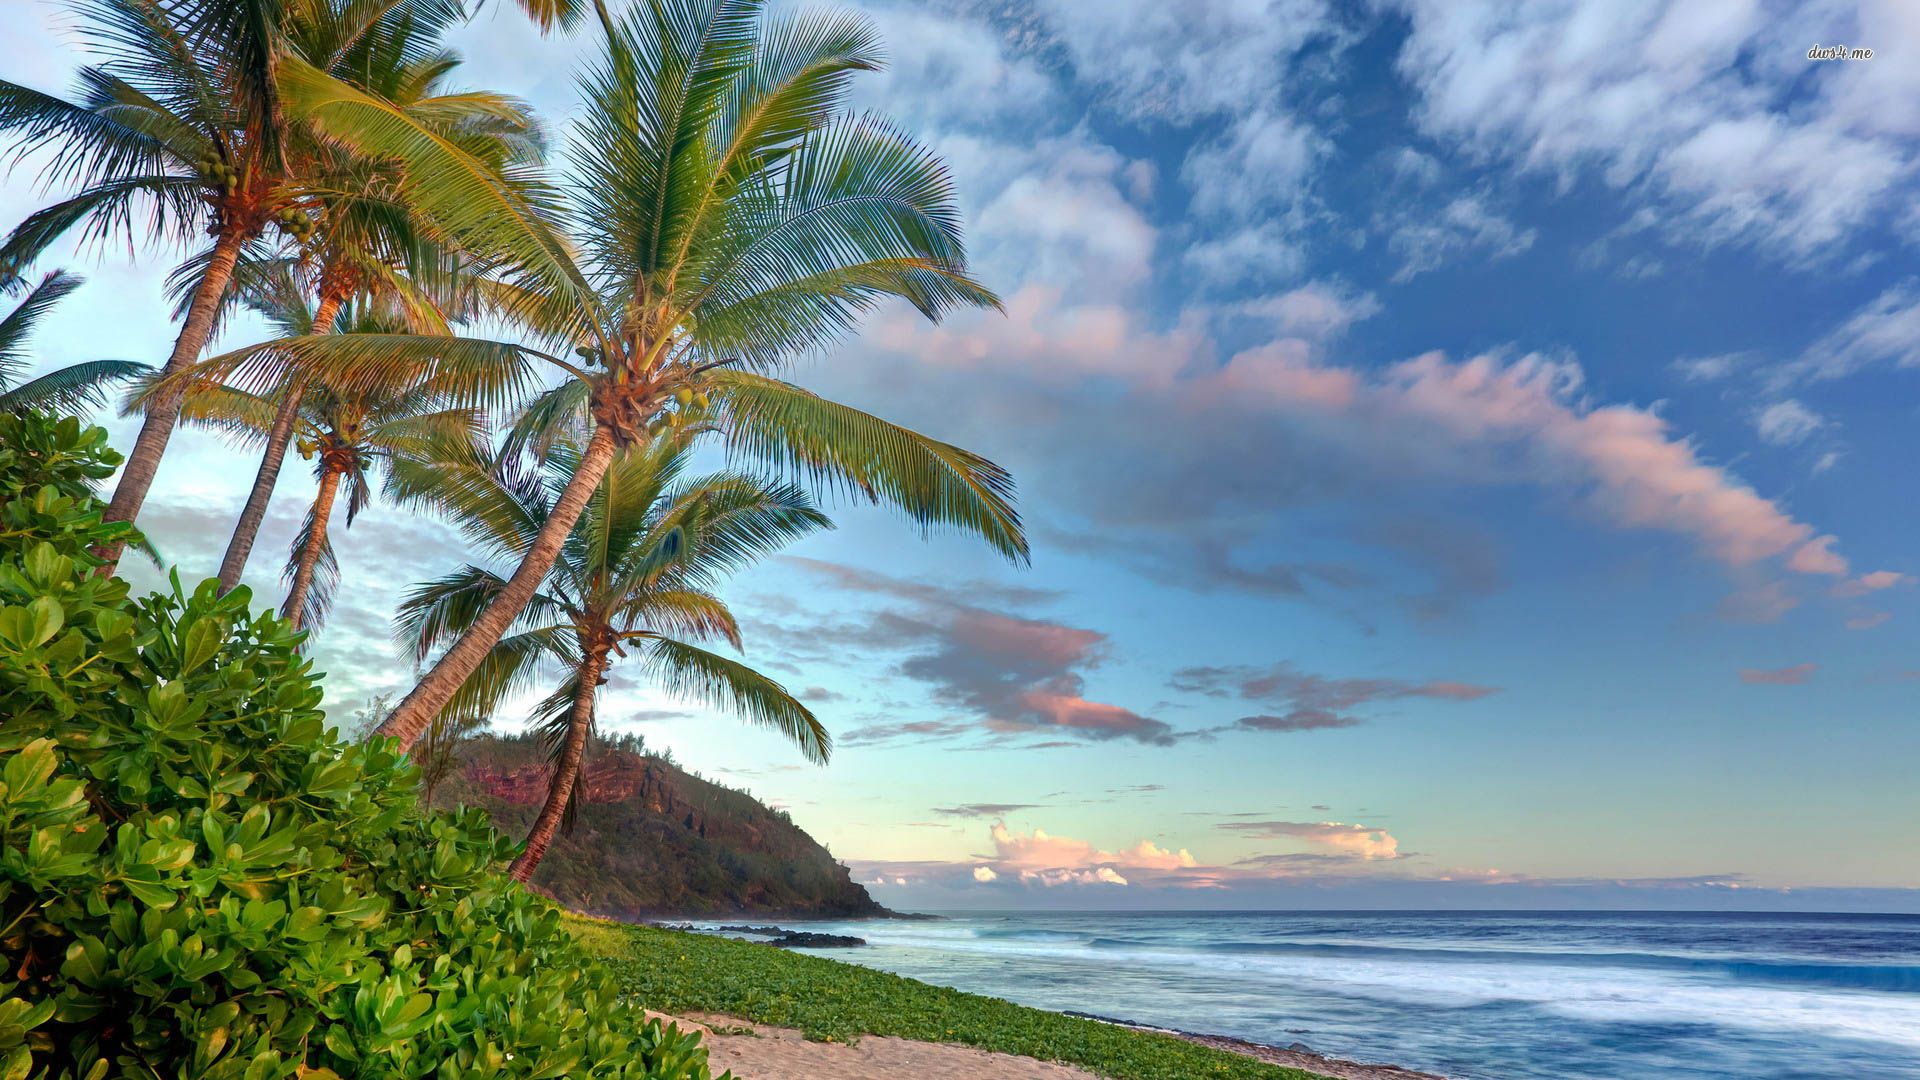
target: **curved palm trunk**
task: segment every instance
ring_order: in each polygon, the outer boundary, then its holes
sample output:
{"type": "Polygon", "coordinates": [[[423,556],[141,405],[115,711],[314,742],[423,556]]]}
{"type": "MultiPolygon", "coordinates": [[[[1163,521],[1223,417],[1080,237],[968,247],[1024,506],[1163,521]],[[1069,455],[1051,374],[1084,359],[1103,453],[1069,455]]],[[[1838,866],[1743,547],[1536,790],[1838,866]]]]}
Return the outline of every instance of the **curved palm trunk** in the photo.
{"type": "Polygon", "coordinates": [[[558,829],[578,778],[580,764],[591,727],[594,701],[599,680],[607,664],[606,651],[589,652],[578,671],[579,683],[572,706],[566,738],[550,784],[546,801],[528,836],[524,850],[510,865],[509,871],[514,880],[527,882],[549,847],[558,829]]]}
{"type": "MultiPolygon", "coordinates": [[[[283,395],[270,428],[264,454],[248,497],[229,542],[218,573],[219,591],[223,594],[239,584],[267,509],[290,442],[305,388],[305,380],[295,380],[283,395]]],[[[313,335],[329,334],[341,303],[337,297],[324,295],[317,306],[309,333],[313,335]]]]}
{"type": "MultiPolygon", "coordinates": [[[[141,427],[104,516],[105,522],[135,521],[153,481],[180,412],[185,386],[174,386],[148,401],[141,427]]],[[[207,344],[221,303],[229,286],[244,238],[237,230],[228,230],[219,235],[202,279],[196,287],[186,318],[162,374],[171,375],[190,367],[207,344]]],[[[95,550],[106,563],[97,572],[111,575],[125,544],[118,541],[95,550]]]]}
{"type": "Polygon", "coordinates": [[[576,471],[508,583],[471,624],[467,631],[442,655],[377,730],[377,734],[398,739],[403,750],[410,749],[450,699],[492,649],[531,598],[553,564],[565,540],[606,471],[616,451],[611,431],[601,424],[589,440],[576,471]]]}
{"type": "Polygon", "coordinates": [[[297,632],[302,628],[304,604],[312,583],[317,561],[324,546],[327,527],[341,474],[332,468],[323,473],[315,499],[312,524],[307,541],[299,556],[294,577],[282,608],[282,616],[289,620],[292,630],[297,632]]]}

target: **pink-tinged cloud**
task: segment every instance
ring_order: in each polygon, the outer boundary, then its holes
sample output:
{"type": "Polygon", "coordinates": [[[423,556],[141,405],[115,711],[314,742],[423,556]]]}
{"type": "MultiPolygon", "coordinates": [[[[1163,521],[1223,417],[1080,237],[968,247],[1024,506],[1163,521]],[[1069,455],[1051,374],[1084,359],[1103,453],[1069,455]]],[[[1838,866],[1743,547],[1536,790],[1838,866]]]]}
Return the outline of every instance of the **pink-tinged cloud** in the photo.
{"type": "Polygon", "coordinates": [[[1487,354],[1457,364],[1431,352],[1393,367],[1377,392],[1386,410],[1430,421],[1464,440],[1489,444],[1516,444],[1571,468],[1576,486],[1587,487],[1589,503],[1623,527],[1662,529],[1694,537],[1710,554],[1735,567],[1792,552],[1790,569],[1803,573],[1845,574],[1846,561],[1830,550],[1831,538],[1814,539],[1812,527],[1796,520],[1721,469],[1701,462],[1691,442],[1672,437],[1667,421],[1654,413],[1630,406],[1586,407],[1579,398],[1583,377],[1577,365],[1533,355],[1509,362],[1487,354]]]}
{"type": "Polygon", "coordinates": [[[1832,591],[1834,596],[1842,598],[1856,598],[1887,589],[1912,583],[1913,579],[1908,575],[1896,571],[1874,571],[1840,583],[1832,591]]]}
{"type": "Polygon", "coordinates": [[[1119,706],[1090,701],[1076,694],[1054,692],[1047,689],[1036,689],[1020,694],[1019,701],[1022,711],[1012,716],[989,719],[989,726],[999,730],[1032,730],[1038,727],[1057,727],[1095,738],[1125,737],[1153,743],[1169,736],[1167,725],[1119,706]]]}
{"type": "Polygon", "coordinates": [[[1794,551],[1787,564],[1789,569],[1799,573],[1815,575],[1844,576],[1848,571],[1848,562],[1830,549],[1837,540],[1833,535],[1823,535],[1802,545],[1794,551]]]}
{"type": "Polygon", "coordinates": [[[1806,683],[1818,669],[1818,664],[1810,662],[1777,669],[1745,669],[1741,671],[1740,678],[1743,683],[1758,685],[1800,685],[1806,683]]]}
{"type": "Polygon", "coordinates": [[[1724,598],[1717,607],[1716,614],[1723,620],[1734,623],[1759,625],[1776,623],[1800,605],[1800,600],[1778,581],[1767,581],[1745,586],[1724,598]]]}
{"type": "Polygon", "coordinates": [[[1319,366],[1311,362],[1309,343],[1296,339],[1283,339],[1233,355],[1225,367],[1204,384],[1207,393],[1233,399],[1304,405],[1327,410],[1345,410],[1352,405],[1362,386],[1358,374],[1348,369],[1319,366]]]}
{"type": "Polygon", "coordinates": [[[1848,617],[1844,624],[1846,629],[1852,631],[1863,631],[1875,629],[1890,620],[1891,614],[1887,612],[1868,612],[1848,617]]]}
{"type": "Polygon", "coordinates": [[[1070,667],[1094,661],[1107,636],[1097,631],[977,609],[961,609],[954,614],[949,639],[957,646],[981,655],[1017,659],[1021,665],[1047,669],[1070,667]]]}
{"type": "MultiPolygon", "coordinates": [[[[1399,857],[1397,839],[1384,829],[1365,825],[1339,822],[1300,822],[1275,820],[1234,822],[1218,825],[1220,829],[1263,839],[1290,838],[1340,854],[1367,860],[1394,859],[1399,857]]],[[[1288,859],[1283,855],[1263,857],[1270,862],[1288,859]]]]}
{"type": "MultiPolygon", "coordinates": [[[[828,577],[844,588],[908,601],[911,609],[883,611],[857,638],[863,647],[906,647],[916,650],[899,664],[900,673],[929,685],[937,701],[974,715],[979,729],[1002,733],[1050,732],[1092,741],[1125,739],[1167,746],[1176,739],[1172,726],[1120,706],[1088,699],[1084,674],[1104,661],[1107,634],[1050,620],[1023,617],[980,606],[981,602],[1024,603],[1039,598],[1032,591],[999,587],[947,587],[911,582],[815,560],[793,559],[788,561],[828,577]]],[[[949,720],[874,725],[851,732],[842,745],[881,742],[920,735],[942,738],[966,732],[967,723],[949,720]]]]}
{"type": "Polygon", "coordinates": [[[1088,841],[1050,834],[1040,827],[1029,833],[1014,833],[998,822],[989,830],[996,851],[987,868],[994,877],[982,878],[976,870],[974,880],[986,883],[1011,874],[1026,883],[1048,886],[1071,884],[1127,885],[1130,881],[1122,871],[1179,872],[1199,866],[1190,851],[1165,849],[1145,839],[1132,846],[1116,852],[1103,850],[1088,841]]]}

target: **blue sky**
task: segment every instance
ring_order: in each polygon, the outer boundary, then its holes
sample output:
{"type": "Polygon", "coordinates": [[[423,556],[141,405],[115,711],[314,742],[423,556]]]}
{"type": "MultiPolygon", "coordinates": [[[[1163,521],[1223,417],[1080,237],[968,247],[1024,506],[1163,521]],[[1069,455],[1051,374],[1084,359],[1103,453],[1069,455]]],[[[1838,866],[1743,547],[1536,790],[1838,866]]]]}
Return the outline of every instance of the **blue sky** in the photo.
{"type": "MultiPolygon", "coordinates": [[[[805,385],[986,453],[1016,472],[1036,549],[1025,571],[953,536],[923,540],[884,512],[838,507],[839,527],[735,583],[750,659],[804,691],[841,740],[831,766],[813,769],[776,740],[616,678],[602,718],[785,807],[895,906],[1743,906],[1920,908],[1920,726],[1919,484],[1910,465],[1920,401],[1920,8],[1904,3],[1556,3],[957,0],[866,5],[890,45],[892,68],[859,87],[860,104],[898,118],[948,157],[965,204],[978,268],[1009,309],[930,327],[897,310],[794,374],[805,385]],[[1837,43],[1873,49],[1873,60],[1809,62],[1809,47],[1837,43]]],[[[315,650],[341,712],[409,678],[386,637],[395,594],[464,560],[451,530],[376,507],[337,542],[349,585],[315,650]]],[[[46,362],[160,356],[171,335],[158,286],[173,253],[89,249],[68,261],[92,278],[41,337],[46,362]]],[[[178,438],[143,522],[189,573],[211,572],[253,464],[214,439],[178,438]]],[[[537,40],[506,4],[459,32],[467,81],[526,95],[563,132],[579,40],[537,40]]],[[[60,90],[82,57],[60,7],[22,3],[35,16],[0,47],[6,78],[60,90]]],[[[251,575],[268,592],[312,483],[285,481],[251,575]]],[[[13,222],[44,198],[23,166],[0,192],[0,215],[13,222]]]]}

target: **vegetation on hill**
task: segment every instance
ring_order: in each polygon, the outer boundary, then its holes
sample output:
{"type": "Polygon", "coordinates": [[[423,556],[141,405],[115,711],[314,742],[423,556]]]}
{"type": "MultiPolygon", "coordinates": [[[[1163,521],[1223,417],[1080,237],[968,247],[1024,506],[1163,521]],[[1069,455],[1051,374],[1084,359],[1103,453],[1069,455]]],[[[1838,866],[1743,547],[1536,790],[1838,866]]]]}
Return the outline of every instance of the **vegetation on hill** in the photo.
{"type": "Polygon", "coordinates": [[[0,412],[0,1004],[0,1077],[101,1080],[108,1075],[226,1080],[545,1077],[707,1080],[706,1055],[695,1037],[649,1023],[603,969],[585,958],[553,908],[500,873],[513,848],[478,811],[421,814],[416,807],[417,773],[389,739],[346,745],[325,724],[321,689],[284,619],[251,612],[245,587],[220,595],[216,581],[133,599],[125,580],[101,575],[100,548],[137,539],[131,525],[107,521],[90,487],[119,463],[101,429],[31,414],[0,412]]]}
{"type": "Polygon", "coordinates": [[[1170,1036],[1024,1007],[996,998],[970,994],[847,963],[790,952],[763,944],[669,930],[570,918],[569,923],[588,950],[604,958],[626,992],[647,1001],[651,1007],[678,1014],[713,1013],[800,1030],[810,1040],[848,1042],[867,1034],[957,1044],[1075,1065],[1117,1080],[1191,1080],[1201,1076],[1226,1080],[1320,1080],[1314,1074],[1199,1045],[1170,1036]]]}
{"type": "MultiPolygon", "coordinates": [[[[644,753],[637,739],[613,740],[598,745],[583,767],[573,835],[558,837],[532,878],[532,885],[570,909],[618,918],[669,915],[768,915],[842,917],[887,914],[831,855],[781,811],[768,808],[750,795],[692,775],[661,756],[644,753]]],[[[437,806],[483,806],[502,830],[515,835],[533,819],[546,795],[547,755],[539,739],[478,736],[461,747],[462,764],[443,780],[434,798],[437,806]]]]}

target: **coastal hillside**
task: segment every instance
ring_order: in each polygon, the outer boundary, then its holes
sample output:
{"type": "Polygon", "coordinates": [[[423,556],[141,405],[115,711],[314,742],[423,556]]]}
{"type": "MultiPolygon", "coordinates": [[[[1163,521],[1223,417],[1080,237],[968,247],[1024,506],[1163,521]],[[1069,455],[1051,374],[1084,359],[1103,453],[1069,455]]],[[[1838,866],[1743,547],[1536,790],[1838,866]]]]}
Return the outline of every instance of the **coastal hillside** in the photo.
{"type": "MultiPolygon", "coordinates": [[[[577,816],[571,836],[560,836],[537,869],[531,884],[573,910],[620,919],[674,915],[737,915],[851,917],[888,914],[831,854],[781,811],[767,807],[748,794],[696,777],[660,756],[636,751],[632,744],[596,744],[583,767],[577,816]]],[[[459,765],[438,788],[433,801],[442,808],[460,804],[484,807],[507,835],[524,836],[546,793],[549,768],[539,743],[527,739],[480,736],[462,745],[459,765]]]]}

